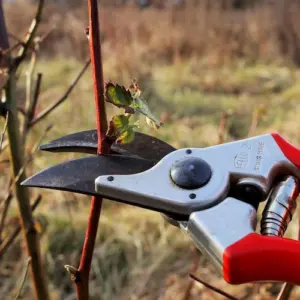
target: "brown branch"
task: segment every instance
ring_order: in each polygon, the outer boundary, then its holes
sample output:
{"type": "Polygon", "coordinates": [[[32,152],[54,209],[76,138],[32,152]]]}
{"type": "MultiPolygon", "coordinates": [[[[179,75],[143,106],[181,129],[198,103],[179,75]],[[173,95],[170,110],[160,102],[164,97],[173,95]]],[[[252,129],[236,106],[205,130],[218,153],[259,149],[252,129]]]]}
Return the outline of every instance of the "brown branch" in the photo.
{"type": "Polygon", "coordinates": [[[52,27],[39,38],[39,43],[41,43],[45,41],[51,34],[56,28],[56,27],[54,24],[52,27]]]}
{"type": "Polygon", "coordinates": [[[191,278],[202,284],[206,287],[223,296],[227,298],[227,299],[234,300],[239,300],[239,299],[229,294],[224,291],[209,284],[195,276],[196,275],[190,274],[191,278]]]}
{"type": "Polygon", "coordinates": [[[23,115],[24,117],[26,114],[25,109],[19,105],[17,107],[17,111],[23,115]]]}
{"type": "MultiPolygon", "coordinates": [[[[1,259],[11,245],[21,232],[21,225],[18,225],[10,236],[4,240],[0,247],[0,259],[1,259]]],[[[42,197],[43,196],[39,195],[38,196],[31,207],[32,212],[35,210],[40,203],[42,199],[42,197]]]]}
{"type": "Polygon", "coordinates": [[[23,141],[23,145],[25,145],[28,130],[31,119],[29,119],[29,110],[30,110],[34,100],[33,93],[33,75],[35,70],[37,58],[38,43],[34,43],[34,46],[36,50],[32,52],[30,61],[29,66],[26,73],[26,92],[25,111],[24,120],[22,136],[23,141]]]}
{"type": "MultiPolygon", "coordinates": [[[[105,107],[103,69],[102,62],[100,38],[100,31],[97,0],[88,0],[89,28],[89,40],[90,54],[93,73],[94,93],[96,110],[96,114],[98,138],[98,148],[97,150],[98,154],[109,152],[109,147],[106,142],[105,139],[107,128],[107,119],[105,107]]],[[[92,259],[101,211],[102,205],[102,197],[92,197],[88,224],[79,267],[74,280],[76,287],[77,296],[79,300],[85,300],[89,299],[89,277],[92,259]]]]}
{"type": "MultiPolygon", "coordinates": [[[[0,49],[4,50],[9,49],[9,42],[6,25],[5,22],[3,9],[2,4],[2,0],[0,3],[0,17],[1,15],[0,22],[0,49]]],[[[1,62],[0,67],[3,67],[3,65],[1,62]]]]}
{"type": "Polygon", "coordinates": [[[2,55],[6,55],[10,53],[18,47],[23,45],[23,44],[22,42],[18,42],[9,48],[5,50],[1,50],[0,54],[2,55]]]}
{"type": "Polygon", "coordinates": [[[8,32],[8,36],[15,40],[17,42],[23,45],[24,45],[24,41],[22,41],[22,39],[18,37],[18,36],[11,32],[8,32]]]}
{"type": "MultiPolygon", "coordinates": [[[[33,100],[29,109],[27,113],[30,121],[33,119],[35,112],[39,97],[40,93],[42,78],[42,73],[38,73],[37,76],[36,84],[33,96],[33,100]]],[[[28,125],[29,127],[29,124],[28,125]]]]}
{"type": "MultiPolygon", "coordinates": [[[[39,240],[39,236],[34,226],[34,222],[30,202],[30,194],[28,188],[20,185],[18,180],[14,185],[15,193],[17,201],[20,218],[20,222],[25,240],[24,242],[28,256],[32,257],[32,262],[30,266],[30,271],[33,287],[35,299],[41,299],[45,300],[49,299],[49,293],[47,283],[47,276],[46,271],[43,266],[39,240]]],[[[11,168],[14,177],[17,175],[24,162],[24,150],[22,144],[17,107],[16,84],[16,68],[17,64],[11,58],[7,61],[11,63],[7,66],[9,70],[9,75],[3,91],[3,99],[9,107],[10,111],[7,128],[7,132],[9,144],[11,168]]],[[[5,45],[8,47],[3,47],[3,40],[8,40],[8,37],[4,22],[5,19],[3,14],[2,5],[2,1],[0,1],[0,31],[2,36],[3,32],[6,37],[0,37],[0,46],[3,50],[9,48],[9,44],[5,45]]],[[[21,176],[19,178],[21,182],[26,179],[26,172],[22,172],[21,176]]],[[[24,60],[26,56],[26,50],[21,54],[24,60]]],[[[28,44],[31,43],[27,40],[28,44]]]]}
{"type": "Polygon", "coordinates": [[[287,300],[289,299],[292,292],[295,286],[296,285],[294,285],[290,283],[284,283],[276,299],[279,300],[287,300]]]}
{"type": "Polygon", "coordinates": [[[8,159],[3,159],[5,160],[1,160],[0,163],[1,164],[9,164],[10,162],[10,160],[8,159]]]}
{"type": "Polygon", "coordinates": [[[42,80],[42,74],[40,73],[38,73],[35,87],[33,94],[33,96],[28,99],[30,99],[29,104],[27,110],[25,114],[24,124],[23,131],[23,135],[24,141],[30,127],[30,123],[33,119],[36,108],[38,101],[40,93],[41,84],[42,80]]]}
{"type": "Polygon", "coordinates": [[[15,300],[21,299],[21,294],[24,287],[24,285],[26,281],[29,269],[29,266],[32,260],[31,256],[30,258],[29,256],[26,262],[26,264],[24,268],[21,284],[19,290],[15,299],[17,299],[15,300]]]}
{"type": "Polygon", "coordinates": [[[252,118],[250,128],[248,133],[248,137],[250,137],[254,136],[257,128],[257,126],[259,122],[259,116],[260,118],[259,114],[258,109],[254,109],[253,113],[252,114],[252,118]]]}
{"type": "Polygon", "coordinates": [[[13,195],[11,191],[9,191],[6,196],[4,202],[4,206],[0,222],[0,245],[2,242],[2,236],[4,228],[7,215],[11,201],[13,197],[13,195]]]}
{"type": "Polygon", "coordinates": [[[2,151],[2,146],[4,138],[5,133],[7,129],[8,122],[9,116],[9,112],[6,113],[5,124],[3,130],[1,134],[0,141],[0,154],[2,151]]]}
{"type": "Polygon", "coordinates": [[[64,199],[65,197],[65,202],[64,202],[66,206],[70,221],[71,225],[72,233],[75,239],[76,230],[75,232],[74,220],[72,211],[70,202],[66,196],[65,195],[67,194],[63,193],[64,199]]]}
{"type": "Polygon", "coordinates": [[[218,139],[218,143],[220,144],[224,143],[226,131],[227,125],[229,114],[227,112],[223,112],[221,116],[220,125],[219,123],[218,139]]]}
{"type": "Polygon", "coordinates": [[[19,171],[15,176],[13,183],[17,183],[22,175],[26,167],[33,159],[35,153],[36,153],[40,146],[42,141],[47,133],[52,129],[53,125],[51,124],[48,126],[47,126],[40,138],[38,142],[34,145],[29,155],[28,154],[26,158],[25,156],[24,162],[19,171]]]}
{"type": "Polygon", "coordinates": [[[33,40],[39,24],[41,20],[41,17],[44,5],[44,0],[39,0],[39,2],[35,16],[33,20],[32,21],[24,40],[24,44],[22,48],[20,50],[16,59],[15,60],[14,68],[17,69],[20,63],[23,61],[27,54],[27,52],[33,40]]]}
{"type": "Polygon", "coordinates": [[[260,105],[256,107],[255,107],[252,114],[252,118],[250,128],[248,133],[248,137],[250,137],[254,136],[258,126],[261,120],[264,116],[265,115],[267,110],[265,105],[260,105]]]}
{"type": "Polygon", "coordinates": [[[9,144],[8,140],[4,140],[2,146],[2,148],[0,152],[1,152],[8,148],[9,144]]]}
{"type": "Polygon", "coordinates": [[[43,119],[49,114],[56,108],[66,100],[78,82],[85,72],[89,65],[91,61],[89,59],[85,64],[84,66],[77,76],[65,92],[61,97],[60,99],[59,99],[37,115],[30,123],[30,127],[34,126],[37,123],[43,119]]]}
{"type": "MultiPolygon", "coordinates": [[[[198,249],[196,248],[194,248],[194,258],[192,266],[190,273],[195,273],[197,270],[199,263],[199,258],[198,249]]],[[[184,295],[182,299],[183,300],[188,300],[190,297],[192,289],[194,285],[195,280],[190,280],[189,284],[188,285],[184,295]]]]}

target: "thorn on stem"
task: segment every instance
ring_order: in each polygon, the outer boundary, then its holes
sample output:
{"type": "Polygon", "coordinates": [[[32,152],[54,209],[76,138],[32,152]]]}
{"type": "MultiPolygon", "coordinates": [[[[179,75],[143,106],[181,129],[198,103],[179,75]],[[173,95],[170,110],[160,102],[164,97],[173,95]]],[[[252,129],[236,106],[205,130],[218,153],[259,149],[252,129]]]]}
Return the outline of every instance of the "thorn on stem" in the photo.
{"type": "Polygon", "coordinates": [[[74,267],[70,265],[66,265],[64,266],[67,271],[70,275],[71,276],[71,280],[77,282],[80,280],[80,275],[77,269],[74,267]]]}
{"type": "Polygon", "coordinates": [[[87,39],[89,39],[90,35],[90,31],[89,27],[86,27],[85,32],[87,39]]]}

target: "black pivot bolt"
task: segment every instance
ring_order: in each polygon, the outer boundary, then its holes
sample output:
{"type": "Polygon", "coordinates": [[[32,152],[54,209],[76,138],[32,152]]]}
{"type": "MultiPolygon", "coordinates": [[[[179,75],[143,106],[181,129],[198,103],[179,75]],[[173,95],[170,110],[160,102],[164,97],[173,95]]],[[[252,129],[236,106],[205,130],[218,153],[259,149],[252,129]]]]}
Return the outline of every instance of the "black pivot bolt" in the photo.
{"type": "Polygon", "coordinates": [[[201,187],[207,184],[211,177],[212,173],[211,169],[208,163],[203,160],[199,158],[192,157],[190,158],[186,158],[180,161],[174,163],[171,169],[170,174],[171,178],[176,185],[182,188],[187,189],[196,189],[201,187]]]}

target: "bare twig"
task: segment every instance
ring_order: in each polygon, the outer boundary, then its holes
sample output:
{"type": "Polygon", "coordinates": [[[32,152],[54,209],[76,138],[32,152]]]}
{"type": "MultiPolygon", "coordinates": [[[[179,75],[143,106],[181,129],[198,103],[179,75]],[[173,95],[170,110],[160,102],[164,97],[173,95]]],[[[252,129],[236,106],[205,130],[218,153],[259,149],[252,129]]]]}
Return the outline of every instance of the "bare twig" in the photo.
{"type": "MultiPolygon", "coordinates": [[[[2,49],[4,51],[10,48],[9,46],[9,42],[6,25],[5,22],[3,9],[2,4],[2,0],[0,3],[0,17],[1,15],[0,22],[0,49],[2,49]]],[[[0,67],[7,66],[8,61],[4,61],[0,60],[0,67]]]]}
{"type": "Polygon", "coordinates": [[[56,27],[54,24],[52,27],[39,38],[39,43],[41,43],[45,41],[51,34],[56,28],[56,27]]]}
{"type": "Polygon", "coordinates": [[[17,106],[17,108],[18,112],[20,112],[24,117],[26,114],[25,109],[23,107],[19,106],[17,106]]]}
{"type": "Polygon", "coordinates": [[[13,39],[17,42],[24,45],[24,41],[22,41],[22,39],[15,34],[11,32],[8,32],[8,36],[13,39]]]}
{"type": "MultiPolygon", "coordinates": [[[[192,266],[190,273],[195,273],[197,270],[199,262],[199,258],[198,249],[196,248],[194,248],[194,258],[192,266]]],[[[191,291],[193,287],[195,281],[193,280],[191,280],[188,285],[182,300],[188,300],[190,297],[191,291]]]]}
{"type": "Polygon", "coordinates": [[[24,142],[28,131],[30,127],[30,123],[33,119],[36,108],[38,102],[40,91],[42,78],[42,74],[40,73],[38,73],[35,87],[34,92],[32,97],[30,97],[30,101],[28,106],[27,111],[25,115],[23,131],[23,136],[24,142]]]}
{"type": "Polygon", "coordinates": [[[29,267],[30,264],[32,259],[30,258],[32,257],[28,257],[23,273],[21,284],[19,290],[15,299],[16,299],[16,300],[21,298],[21,294],[24,287],[24,285],[26,281],[28,273],[29,267]]]}
{"type": "MultiPolygon", "coordinates": [[[[21,225],[18,225],[10,236],[4,240],[0,247],[0,260],[6,252],[10,246],[21,232],[21,225]]],[[[33,203],[31,207],[32,212],[34,211],[41,201],[43,196],[39,195],[38,196],[34,202],[33,203]]]]}
{"type": "Polygon", "coordinates": [[[6,148],[10,145],[9,144],[8,140],[5,139],[2,144],[2,147],[1,152],[5,150],[6,149],[8,149],[6,148]]]}
{"type": "Polygon", "coordinates": [[[88,67],[90,63],[90,60],[88,60],[85,64],[83,68],[71,84],[66,91],[61,97],[60,99],[59,99],[44,110],[37,115],[30,123],[30,127],[34,126],[35,124],[43,119],[49,114],[56,108],[66,100],[78,82],[85,72],[88,67]]]}
{"type": "Polygon", "coordinates": [[[33,147],[29,155],[24,159],[24,163],[20,169],[18,173],[15,177],[13,181],[13,183],[17,183],[22,175],[26,167],[33,159],[34,154],[36,153],[40,146],[42,141],[47,133],[52,129],[53,125],[52,124],[48,126],[47,127],[44,131],[40,138],[33,147]]]}
{"type": "Polygon", "coordinates": [[[72,212],[70,202],[66,196],[65,197],[65,193],[64,192],[65,203],[69,217],[71,225],[72,233],[75,238],[76,231],[75,233],[74,221],[72,212]]]}
{"type": "Polygon", "coordinates": [[[248,134],[248,137],[250,137],[254,136],[256,131],[259,120],[259,113],[257,109],[254,109],[252,116],[252,119],[250,127],[248,134]]]}
{"type": "Polygon", "coordinates": [[[206,287],[223,296],[227,298],[227,299],[234,300],[239,300],[239,299],[227,293],[222,290],[211,285],[200,279],[194,275],[192,274],[190,274],[191,278],[202,284],[206,287]]]}
{"type": "Polygon", "coordinates": [[[33,75],[35,70],[37,58],[37,55],[38,43],[34,43],[34,48],[35,46],[36,50],[32,52],[30,61],[29,66],[26,72],[26,92],[25,111],[24,120],[22,137],[23,139],[23,143],[25,146],[26,141],[27,133],[29,126],[29,124],[31,120],[29,114],[34,101],[33,92],[33,75]]]}
{"type": "Polygon", "coordinates": [[[10,162],[10,160],[8,159],[3,159],[5,160],[1,160],[0,163],[1,164],[9,164],[10,162]]]}
{"type": "Polygon", "coordinates": [[[11,191],[9,191],[6,196],[4,202],[4,206],[0,222],[0,245],[2,242],[2,234],[4,229],[5,223],[5,222],[9,208],[11,201],[11,200],[13,197],[13,195],[11,191]]]}
{"type": "Polygon", "coordinates": [[[220,125],[219,123],[218,139],[218,143],[220,144],[224,143],[226,131],[227,125],[229,114],[227,112],[223,112],[221,116],[220,125]]]}
{"type": "Polygon", "coordinates": [[[23,45],[23,44],[22,42],[18,42],[12,46],[8,49],[4,50],[0,50],[2,51],[0,52],[2,55],[6,55],[13,51],[14,50],[18,47],[23,45]]]}
{"type": "Polygon", "coordinates": [[[28,50],[35,36],[36,31],[41,20],[41,17],[44,5],[44,0],[39,0],[39,2],[35,16],[35,17],[32,21],[24,40],[24,44],[22,48],[21,48],[15,61],[14,68],[17,69],[19,65],[24,59],[26,56],[28,50]]]}
{"type": "Polygon", "coordinates": [[[250,128],[248,133],[248,137],[250,137],[254,136],[256,131],[259,124],[259,123],[265,114],[266,112],[266,106],[262,105],[258,105],[260,106],[254,108],[252,115],[252,118],[250,128]]]}
{"type": "MultiPolygon", "coordinates": [[[[27,112],[30,122],[33,119],[35,112],[39,97],[41,87],[42,77],[42,73],[38,73],[37,76],[36,84],[35,89],[33,95],[33,100],[29,109],[27,112]]],[[[29,128],[29,123],[28,126],[29,128]]]]}
{"type": "Polygon", "coordinates": [[[288,283],[284,283],[276,299],[279,300],[287,300],[289,299],[292,292],[295,286],[292,284],[288,283]]]}
{"type": "Polygon", "coordinates": [[[2,146],[4,138],[5,133],[7,129],[8,122],[9,116],[9,112],[6,113],[5,124],[3,130],[1,134],[0,141],[0,154],[2,151],[2,146]]]}

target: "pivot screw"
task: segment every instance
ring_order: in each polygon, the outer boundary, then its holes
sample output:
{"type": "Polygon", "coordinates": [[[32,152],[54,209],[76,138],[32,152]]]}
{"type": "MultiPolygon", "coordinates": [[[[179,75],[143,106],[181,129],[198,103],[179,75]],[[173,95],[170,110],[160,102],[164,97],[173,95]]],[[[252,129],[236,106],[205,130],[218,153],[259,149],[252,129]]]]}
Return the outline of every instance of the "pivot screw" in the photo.
{"type": "Polygon", "coordinates": [[[114,177],[112,176],[110,176],[106,179],[111,182],[112,181],[114,180],[114,177]]]}
{"type": "Polygon", "coordinates": [[[196,198],[196,194],[192,193],[189,195],[190,200],[191,199],[195,199],[196,198]]]}
{"type": "Polygon", "coordinates": [[[208,163],[203,160],[199,158],[193,157],[188,157],[190,158],[185,158],[179,161],[176,161],[172,166],[170,172],[170,176],[173,182],[179,187],[186,189],[197,189],[201,187],[206,185],[209,181],[212,175],[212,171],[208,163]]]}

